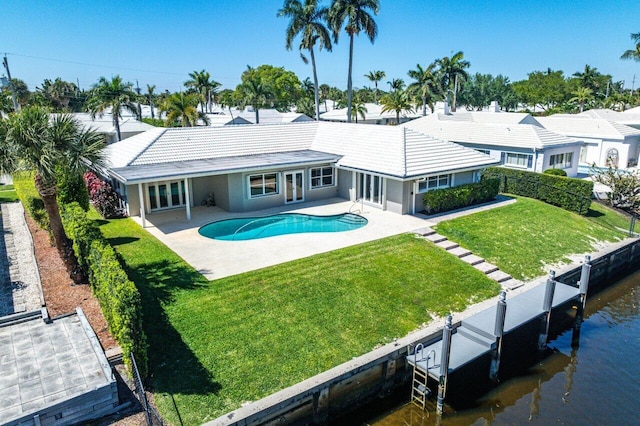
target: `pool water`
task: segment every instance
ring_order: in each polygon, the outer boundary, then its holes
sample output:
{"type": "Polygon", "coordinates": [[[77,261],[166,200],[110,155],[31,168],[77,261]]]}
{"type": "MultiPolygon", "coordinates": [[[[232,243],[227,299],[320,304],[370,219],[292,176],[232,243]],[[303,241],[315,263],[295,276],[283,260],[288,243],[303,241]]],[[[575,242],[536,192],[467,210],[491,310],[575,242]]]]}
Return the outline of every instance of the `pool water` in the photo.
{"type": "Polygon", "coordinates": [[[210,223],[201,227],[198,231],[200,235],[217,240],[242,241],[296,233],[339,232],[354,230],[364,226],[369,222],[365,217],[350,213],[327,216],[321,216],[292,213],[287,213],[271,216],[228,219],[210,223]]]}

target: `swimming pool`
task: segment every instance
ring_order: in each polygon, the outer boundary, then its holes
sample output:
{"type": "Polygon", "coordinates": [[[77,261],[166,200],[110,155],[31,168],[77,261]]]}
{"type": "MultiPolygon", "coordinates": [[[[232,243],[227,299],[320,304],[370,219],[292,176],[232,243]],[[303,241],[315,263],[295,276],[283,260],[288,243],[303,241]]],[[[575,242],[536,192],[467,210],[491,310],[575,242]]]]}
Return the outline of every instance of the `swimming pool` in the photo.
{"type": "Polygon", "coordinates": [[[201,227],[198,231],[200,235],[213,239],[233,241],[242,241],[296,233],[331,232],[342,232],[357,229],[364,226],[369,222],[365,217],[350,213],[327,216],[321,216],[293,213],[286,213],[272,216],[228,219],[210,223],[201,227]]]}

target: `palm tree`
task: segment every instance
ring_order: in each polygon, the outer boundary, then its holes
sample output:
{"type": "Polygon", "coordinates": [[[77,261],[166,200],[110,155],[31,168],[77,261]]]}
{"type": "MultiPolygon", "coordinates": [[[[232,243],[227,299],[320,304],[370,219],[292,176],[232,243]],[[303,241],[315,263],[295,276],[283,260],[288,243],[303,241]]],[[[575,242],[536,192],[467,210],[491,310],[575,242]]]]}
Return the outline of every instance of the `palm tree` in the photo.
{"type": "Polygon", "coordinates": [[[400,123],[400,113],[404,111],[413,112],[413,106],[407,92],[401,89],[390,92],[381,98],[381,100],[383,107],[381,111],[384,112],[396,111],[396,124],[399,125],[400,123]]]}
{"type": "Polygon", "coordinates": [[[640,62],[640,33],[632,33],[630,37],[635,44],[636,42],[635,48],[627,50],[621,55],[621,59],[629,60],[630,59],[640,62]]]}
{"type": "Polygon", "coordinates": [[[404,89],[405,85],[405,83],[403,79],[391,79],[393,80],[387,82],[392,90],[393,91],[399,91],[404,89]]]}
{"type": "Polygon", "coordinates": [[[601,73],[597,71],[597,67],[592,67],[587,64],[584,68],[584,72],[577,72],[572,75],[579,79],[582,87],[589,88],[595,93],[599,87],[600,83],[597,78],[601,76],[601,73]]]}
{"type": "Polygon", "coordinates": [[[578,102],[579,104],[580,112],[583,112],[585,102],[593,99],[593,92],[590,88],[586,87],[579,87],[572,93],[575,96],[568,101],[573,102],[578,102]]]}
{"type": "Polygon", "coordinates": [[[155,85],[151,85],[147,84],[147,99],[149,103],[151,112],[151,118],[153,119],[155,118],[154,111],[154,104],[155,96],[154,91],[156,87],[155,85]]]}
{"type": "Polygon", "coordinates": [[[254,68],[248,67],[241,77],[242,81],[241,84],[236,87],[236,97],[241,101],[243,105],[251,105],[255,112],[256,124],[259,124],[259,108],[265,105],[269,100],[273,98],[273,91],[271,87],[263,81],[262,77],[258,74],[254,68]]]}
{"type": "Polygon", "coordinates": [[[3,154],[0,158],[0,173],[13,173],[26,170],[35,172],[34,180],[36,188],[43,202],[47,214],[54,243],[64,262],[71,277],[75,283],[85,282],[86,278],[80,267],[74,254],[72,244],[65,232],[60,215],[57,199],[56,169],[63,167],[69,173],[81,173],[89,165],[93,168],[104,167],[104,156],[105,140],[102,135],[85,129],[69,114],[61,114],[51,117],[46,109],[39,107],[26,107],[21,111],[0,122],[0,150],[3,154]]]}
{"type": "Polygon", "coordinates": [[[470,67],[469,61],[463,60],[464,56],[463,52],[459,51],[450,58],[448,57],[444,57],[436,62],[439,64],[442,81],[442,86],[453,91],[453,96],[451,109],[454,113],[456,110],[456,99],[459,79],[466,81],[469,77],[465,69],[470,67]]]}
{"type": "Polygon", "coordinates": [[[371,71],[363,76],[367,78],[372,82],[374,83],[375,87],[374,102],[377,103],[378,87],[378,82],[379,82],[386,77],[386,73],[383,71],[377,70],[379,71],[371,71]]]}
{"type": "Polygon", "coordinates": [[[209,113],[211,109],[210,107],[214,97],[217,93],[217,89],[222,85],[218,82],[211,79],[210,73],[203,69],[200,72],[196,71],[189,73],[190,80],[187,80],[184,84],[184,86],[198,93],[200,97],[201,112],[204,114],[207,110],[209,113]]]}
{"type": "Polygon", "coordinates": [[[132,83],[128,82],[123,82],[121,76],[117,75],[108,81],[105,77],[100,77],[99,81],[93,86],[90,97],[88,101],[88,109],[93,119],[97,115],[102,116],[105,110],[110,108],[117,135],[117,140],[121,141],[121,135],[119,119],[122,118],[122,109],[127,110],[133,114],[138,115],[137,105],[133,100],[136,96],[132,89],[132,83]]]}
{"type": "Polygon", "coordinates": [[[353,103],[351,111],[351,116],[348,117],[349,120],[352,116],[355,120],[355,123],[358,123],[358,116],[360,116],[364,121],[365,117],[365,113],[368,112],[364,102],[356,96],[353,100],[353,103]]]}
{"type": "MultiPolygon", "coordinates": [[[[286,31],[286,49],[291,51],[293,39],[301,34],[300,50],[308,50],[311,60],[313,76],[315,108],[315,119],[319,121],[319,89],[314,51],[314,47],[318,42],[320,50],[325,49],[331,52],[332,46],[330,35],[328,30],[324,23],[328,12],[327,7],[319,7],[316,0],[305,0],[304,5],[298,0],[285,0],[284,6],[278,13],[278,17],[287,17],[291,18],[286,31]]],[[[305,56],[301,54],[302,59],[306,63],[308,62],[305,56]]]]}
{"type": "Polygon", "coordinates": [[[378,29],[372,15],[366,10],[371,10],[375,16],[379,10],[379,0],[333,0],[328,15],[328,22],[333,31],[334,40],[337,44],[339,34],[341,29],[346,22],[345,30],[349,36],[349,59],[347,89],[347,121],[351,122],[351,112],[353,95],[352,78],[353,54],[353,48],[354,36],[364,31],[372,44],[377,36],[378,29]]]}
{"type": "Polygon", "coordinates": [[[433,114],[434,109],[433,102],[439,94],[443,91],[439,85],[435,70],[436,64],[435,62],[424,68],[418,64],[416,65],[416,69],[408,71],[408,76],[416,81],[409,85],[408,90],[412,93],[419,97],[422,103],[422,115],[426,117],[426,108],[428,104],[433,114]]]}
{"type": "Polygon", "coordinates": [[[319,87],[319,97],[322,102],[324,102],[325,109],[325,113],[328,110],[326,101],[329,99],[331,87],[327,84],[321,84],[319,87]]]}
{"type": "Polygon", "coordinates": [[[75,96],[77,89],[76,85],[73,83],[67,82],[58,77],[53,82],[49,79],[45,79],[41,88],[38,89],[55,109],[63,109],[67,108],[71,99],[75,96]]]}
{"type": "Polygon", "coordinates": [[[176,123],[180,123],[181,127],[190,127],[197,126],[199,118],[208,126],[209,120],[205,114],[197,109],[201,99],[199,93],[179,93],[171,94],[163,103],[161,107],[162,111],[166,112],[166,123],[168,127],[176,123]]]}

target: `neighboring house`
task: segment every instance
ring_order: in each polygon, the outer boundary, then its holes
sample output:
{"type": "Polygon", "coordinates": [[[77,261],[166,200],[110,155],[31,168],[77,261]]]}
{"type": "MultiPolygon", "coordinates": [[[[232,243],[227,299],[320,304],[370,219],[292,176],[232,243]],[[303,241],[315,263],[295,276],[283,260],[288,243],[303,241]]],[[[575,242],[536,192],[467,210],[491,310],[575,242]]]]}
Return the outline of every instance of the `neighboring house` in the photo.
{"type": "Polygon", "coordinates": [[[640,143],[640,130],[614,121],[592,117],[588,115],[557,114],[547,117],[538,117],[537,120],[547,129],[553,132],[584,141],[585,145],[581,151],[579,159],[580,164],[586,171],[588,167],[594,164],[600,167],[606,167],[610,164],[622,168],[637,166],[640,143]]]}
{"type": "MultiPolygon", "coordinates": [[[[278,110],[265,108],[266,109],[259,109],[259,124],[273,124],[292,123],[314,121],[313,119],[302,113],[290,112],[279,112],[278,110]]],[[[255,124],[255,112],[252,107],[247,107],[246,109],[233,111],[234,116],[236,115],[249,122],[255,124]]]]}
{"type": "Polygon", "coordinates": [[[130,215],[140,215],[144,223],[145,214],[172,208],[185,208],[189,220],[191,207],[199,205],[213,192],[218,207],[231,212],[247,212],[293,203],[339,197],[354,201],[359,200],[371,206],[401,214],[410,214],[422,209],[422,194],[428,190],[478,181],[481,169],[498,163],[484,154],[404,128],[313,121],[308,123],[268,125],[183,128],[157,128],[110,146],[108,152],[110,167],[108,172],[126,203],[130,215]]]}
{"type": "Polygon", "coordinates": [[[249,124],[253,123],[243,118],[235,115],[219,114],[206,114],[209,121],[209,126],[224,126],[228,125],[249,124]]]}
{"type": "Polygon", "coordinates": [[[473,149],[490,156],[506,167],[538,172],[551,168],[563,168],[569,176],[576,176],[578,172],[578,156],[583,143],[578,140],[554,133],[544,128],[529,114],[521,113],[479,112],[458,112],[451,114],[435,114],[408,122],[400,126],[473,149]]]}
{"type": "Polygon", "coordinates": [[[640,111],[634,113],[627,111],[623,112],[619,112],[608,109],[593,109],[577,114],[577,116],[586,116],[595,119],[603,119],[626,125],[640,130],[640,111]]]}
{"type": "MultiPolygon", "coordinates": [[[[396,112],[392,111],[382,112],[383,106],[373,103],[365,103],[366,110],[364,113],[364,120],[360,114],[357,115],[357,120],[353,116],[352,122],[360,124],[380,124],[384,125],[396,123],[396,112]]],[[[338,122],[347,122],[347,108],[342,108],[340,109],[334,109],[320,115],[320,120],[338,122]]],[[[400,114],[400,122],[403,123],[421,116],[421,113],[415,112],[405,111],[400,114]]]]}
{"type": "MultiPolygon", "coordinates": [[[[90,128],[97,132],[105,135],[108,145],[117,141],[117,134],[111,113],[104,113],[101,117],[99,113],[93,119],[89,113],[72,113],[73,116],[83,127],[90,128]]],[[[135,117],[124,115],[119,120],[121,139],[123,140],[151,129],[155,127],[137,120],[136,121],[135,117]]]]}

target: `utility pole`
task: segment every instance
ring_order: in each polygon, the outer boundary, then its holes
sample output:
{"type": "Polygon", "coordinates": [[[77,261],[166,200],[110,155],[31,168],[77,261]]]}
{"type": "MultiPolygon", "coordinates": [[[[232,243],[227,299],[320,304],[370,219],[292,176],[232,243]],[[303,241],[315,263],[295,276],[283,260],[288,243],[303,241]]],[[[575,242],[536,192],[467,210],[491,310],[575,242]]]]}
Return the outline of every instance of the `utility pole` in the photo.
{"type": "Polygon", "coordinates": [[[17,101],[16,95],[9,68],[8,59],[7,61],[6,53],[3,59],[3,64],[5,69],[7,73],[8,81],[9,86],[11,91],[14,108],[14,109],[17,113],[19,110],[19,105],[17,101]]]}

